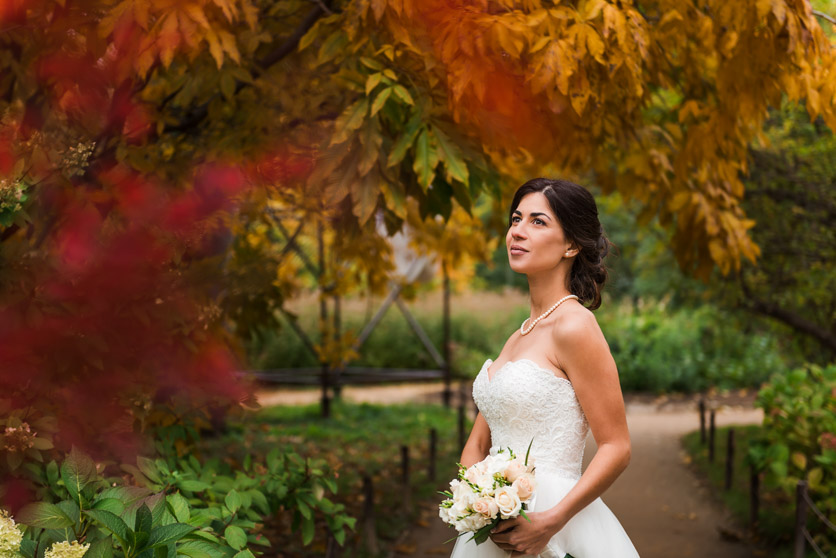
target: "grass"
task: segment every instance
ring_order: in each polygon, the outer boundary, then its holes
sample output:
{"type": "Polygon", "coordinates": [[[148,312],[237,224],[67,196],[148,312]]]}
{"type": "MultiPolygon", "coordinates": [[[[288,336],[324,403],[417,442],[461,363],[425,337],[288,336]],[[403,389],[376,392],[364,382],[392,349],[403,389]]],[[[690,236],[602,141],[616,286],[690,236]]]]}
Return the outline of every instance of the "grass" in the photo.
{"type": "MultiPolygon", "coordinates": [[[[735,448],[731,490],[725,490],[725,468],[729,427],[717,428],[715,436],[715,459],[711,463],[708,458],[708,445],[701,444],[699,431],[683,436],[682,443],[697,470],[707,478],[716,495],[732,513],[739,524],[749,525],[750,471],[746,460],[749,444],[757,438],[761,427],[757,425],[735,427],[735,448]]],[[[760,511],[756,528],[750,531],[751,541],[774,558],[790,558],[792,554],[792,541],[795,516],[795,501],[778,487],[764,485],[762,480],[760,490],[760,511]]]]}
{"type": "MultiPolygon", "coordinates": [[[[281,406],[262,409],[245,420],[231,425],[224,437],[207,441],[207,451],[227,456],[242,456],[246,453],[264,454],[277,445],[290,446],[302,456],[324,459],[337,476],[338,492],[331,500],[345,504],[349,514],[358,518],[357,531],[348,538],[342,557],[369,557],[363,548],[362,518],[363,500],[362,475],[370,475],[374,481],[376,529],[380,541],[381,555],[385,555],[396,543],[398,535],[415,520],[419,503],[442,499],[435,493],[454,477],[460,453],[457,437],[457,416],[456,411],[433,405],[389,405],[351,404],[334,401],[331,419],[321,419],[319,405],[301,406],[281,406]],[[403,509],[404,492],[401,479],[401,445],[410,447],[411,509],[403,509]],[[438,434],[436,482],[429,481],[428,471],[429,428],[435,428],[438,434]]],[[[290,514],[280,515],[264,527],[273,545],[267,555],[305,558],[324,555],[325,546],[325,526],[318,525],[316,538],[309,547],[302,547],[299,535],[290,531],[290,514]]]]}

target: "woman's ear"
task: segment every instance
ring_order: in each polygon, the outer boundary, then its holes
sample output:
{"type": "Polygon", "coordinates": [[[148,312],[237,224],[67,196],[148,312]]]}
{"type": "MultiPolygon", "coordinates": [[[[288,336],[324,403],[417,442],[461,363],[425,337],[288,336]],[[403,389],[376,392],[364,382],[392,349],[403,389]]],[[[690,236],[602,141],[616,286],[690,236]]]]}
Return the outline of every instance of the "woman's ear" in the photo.
{"type": "Polygon", "coordinates": [[[570,245],[564,253],[564,257],[566,258],[570,258],[576,256],[580,251],[579,246],[578,248],[574,242],[570,244],[570,245]]]}

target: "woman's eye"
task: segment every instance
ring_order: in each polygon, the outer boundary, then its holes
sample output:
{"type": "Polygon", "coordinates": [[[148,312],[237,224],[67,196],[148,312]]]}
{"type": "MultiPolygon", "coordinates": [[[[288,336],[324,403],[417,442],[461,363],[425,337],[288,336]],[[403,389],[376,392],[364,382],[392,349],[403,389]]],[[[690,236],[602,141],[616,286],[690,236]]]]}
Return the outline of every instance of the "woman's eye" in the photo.
{"type": "Polygon", "coordinates": [[[534,223],[540,225],[545,225],[545,222],[542,220],[538,218],[534,220],[534,223]]]}
{"type": "Polygon", "coordinates": [[[520,218],[517,216],[515,216],[511,218],[511,223],[516,223],[520,221],[520,218]]]}

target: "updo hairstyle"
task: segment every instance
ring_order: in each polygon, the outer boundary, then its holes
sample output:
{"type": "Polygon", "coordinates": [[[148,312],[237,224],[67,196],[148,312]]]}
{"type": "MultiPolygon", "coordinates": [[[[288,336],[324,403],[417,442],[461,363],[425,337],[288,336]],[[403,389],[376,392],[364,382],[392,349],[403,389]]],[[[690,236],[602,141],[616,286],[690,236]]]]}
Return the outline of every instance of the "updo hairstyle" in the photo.
{"type": "Polygon", "coordinates": [[[601,302],[601,291],[609,275],[603,261],[609,251],[611,244],[606,236],[599,220],[597,206],[591,193],[583,187],[570,181],[558,179],[535,178],[525,183],[516,191],[511,204],[509,215],[509,227],[515,211],[525,195],[537,192],[541,193],[546,197],[553,212],[562,227],[567,239],[574,242],[579,251],[574,260],[570,273],[569,287],[570,293],[577,295],[581,303],[591,310],[599,309],[601,302]]]}

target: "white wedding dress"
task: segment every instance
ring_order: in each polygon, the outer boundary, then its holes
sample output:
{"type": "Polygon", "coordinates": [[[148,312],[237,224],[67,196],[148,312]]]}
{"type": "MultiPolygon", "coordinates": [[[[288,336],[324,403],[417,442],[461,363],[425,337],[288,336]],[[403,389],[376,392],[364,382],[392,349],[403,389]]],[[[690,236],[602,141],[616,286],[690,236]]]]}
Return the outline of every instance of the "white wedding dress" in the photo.
{"type": "MultiPolygon", "coordinates": [[[[588,423],[570,382],[526,359],[511,361],[493,372],[493,378],[489,378],[488,369],[493,360],[487,359],[473,383],[473,398],[490,428],[492,446],[497,449],[511,447],[518,456],[524,456],[532,439],[530,455],[534,460],[537,486],[531,511],[541,511],[551,508],[565,496],[581,477],[583,453],[588,432],[588,423]]],[[[599,497],[577,514],[554,536],[539,556],[543,558],[563,558],[567,553],[576,558],[626,558],[639,557],[637,552],[618,520],[599,497]]],[[[470,540],[471,534],[464,534],[457,539],[451,558],[505,558],[511,554],[502,550],[489,539],[480,545],[470,540]]]]}

